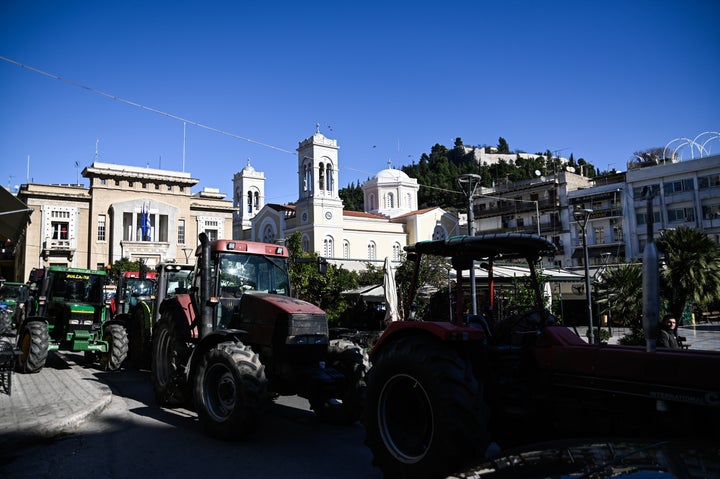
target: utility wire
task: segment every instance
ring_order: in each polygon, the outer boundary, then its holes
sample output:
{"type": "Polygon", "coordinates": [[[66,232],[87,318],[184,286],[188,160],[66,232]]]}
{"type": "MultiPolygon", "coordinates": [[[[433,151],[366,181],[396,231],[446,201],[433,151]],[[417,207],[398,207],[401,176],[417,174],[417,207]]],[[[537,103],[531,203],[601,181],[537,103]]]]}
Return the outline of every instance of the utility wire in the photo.
{"type": "Polygon", "coordinates": [[[128,105],[147,111],[162,115],[191,125],[227,136],[286,153],[293,154],[293,152],[283,148],[261,142],[203,124],[175,115],[122,98],[82,84],[67,79],[44,71],[0,55],[0,60],[8,62],[50,78],[56,79],[71,85],[128,105]]]}

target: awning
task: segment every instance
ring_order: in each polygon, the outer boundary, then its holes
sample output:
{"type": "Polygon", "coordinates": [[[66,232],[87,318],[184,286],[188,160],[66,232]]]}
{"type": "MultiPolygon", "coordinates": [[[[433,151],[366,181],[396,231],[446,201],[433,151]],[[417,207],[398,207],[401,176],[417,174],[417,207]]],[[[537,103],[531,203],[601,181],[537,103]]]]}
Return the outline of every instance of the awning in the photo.
{"type": "Polygon", "coordinates": [[[29,208],[21,201],[6,189],[0,186],[0,236],[15,243],[23,233],[30,219],[33,209],[29,208]]]}

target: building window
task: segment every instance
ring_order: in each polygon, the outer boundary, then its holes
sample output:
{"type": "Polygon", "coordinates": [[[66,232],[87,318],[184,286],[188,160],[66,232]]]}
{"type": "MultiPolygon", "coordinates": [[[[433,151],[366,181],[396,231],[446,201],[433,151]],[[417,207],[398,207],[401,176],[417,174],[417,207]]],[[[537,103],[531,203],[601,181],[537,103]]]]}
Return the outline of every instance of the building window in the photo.
{"type": "Polygon", "coordinates": [[[324,239],[323,246],[323,252],[325,257],[328,258],[333,258],[334,256],[334,247],[333,238],[329,236],[328,236],[324,239]]]}
{"type": "Polygon", "coordinates": [[[371,241],[368,244],[368,259],[373,260],[375,260],[377,256],[376,246],[375,242],[371,241]]]}
{"type": "Polygon", "coordinates": [[[704,176],[698,178],[698,189],[706,189],[712,187],[716,187],[720,186],[720,174],[713,174],[715,175],[704,176]]]}
{"type": "Polygon", "coordinates": [[[695,216],[693,208],[678,208],[676,209],[668,209],[667,213],[668,215],[668,222],[690,222],[695,221],[695,216]]]}
{"type": "Polygon", "coordinates": [[[128,187],[130,188],[134,187],[134,182],[132,181],[128,181],[128,187]]]}
{"type": "Polygon", "coordinates": [[[259,210],[259,192],[255,192],[254,195],[254,210],[257,211],[259,210]]]}
{"type": "Polygon", "coordinates": [[[247,196],[247,211],[248,213],[252,213],[252,204],[253,200],[252,196],[252,192],[248,191],[247,196]]]}
{"type": "Polygon", "coordinates": [[[99,215],[98,218],[97,237],[97,241],[102,241],[102,242],[106,241],[106,216],[104,215],[99,215]]]}
{"type": "Polygon", "coordinates": [[[594,228],[595,242],[597,244],[604,244],[605,242],[604,226],[598,226],[594,228]]]}
{"type": "Polygon", "coordinates": [[[319,190],[321,191],[325,189],[325,173],[324,164],[320,162],[319,169],[319,190]]]}
{"type": "Polygon", "coordinates": [[[332,167],[329,163],[326,168],[327,184],[327,190],[332,193],[334,186],[334,180],[332,167]]]}
{"type": "Polygon", "coordinates": [[[349,241],[345,240],[343,242],[343,258],[348,259],[350,258],[350,246],[349,241]]]}
{"type": "Polygon", "coordinates": [[[394,208],[394,194],[392,193],[388,193],[385,197],[385,207],[388,208],[394,208]]]}
{"type": "Polygon", "coordinates": [[[393,255],[392,257],[393,261],[400,261],[401,257],[400,258],[401,252],[401,245],[397,242],[393,244],[393,255]]]}
{"type": "Polygon", "coordinates": [[[302,238],[301,245],[303,251],[305,252],[309,252],[309,239],[305,234],[302,238]]]}
{"type": "Polygon", "coordinates": [[[52,239],[57,240],[65,240],[69,239],[69,226],[67,222],[52,221],[51,225],[52,229],[52,239]]]}
{"type": "Polygon", "coordinates": [[[185,221],[184,219],[180,219],[179,221],[178,219],[178,239],[177,237],[178,244],[185,244],[185,221]]]}

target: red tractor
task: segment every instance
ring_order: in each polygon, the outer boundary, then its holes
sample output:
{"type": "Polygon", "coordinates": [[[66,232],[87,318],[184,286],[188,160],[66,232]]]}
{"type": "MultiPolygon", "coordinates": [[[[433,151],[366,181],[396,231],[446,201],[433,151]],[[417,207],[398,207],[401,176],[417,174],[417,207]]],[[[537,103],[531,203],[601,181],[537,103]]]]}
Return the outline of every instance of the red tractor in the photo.
{"type": "MultiPolygon", "coordinates": [[[[465,463],[479,460],[503,448],[539,440],[578,436],[597,438],[602,435],[660,437],[684,435],[717,439],[720,434],[720,355],[716,352],[600,344],[588,344],[544,309],[542,293],[536,276],[536,265],[541,256],[554,254],[555,246],[539,236],[520,234],[498,234],[475,236],[458,236],[443,240],[420,242],[405,248],[416,267],[405,319],[415,290],[422,256],[432,255],[450,258],[457,277],[454,312],[451,321],[397,321],[388,325],[371,352],[372,367],[367,376],[367,400],[363,420],[374,463],[388,477],[434,478],[459,470],[465,463]],[[536,302],[535,308],[507,319],[495,320],[490,316],[464,314],[462,272],[471,268],[475,261],[486,263],[489,273],[498,260],[526,260],[529,265],[536,302]]],[[[488,273],[488,290],[493,291],[494,278],[488,273]]]]}
{"type": "Polygon", "coordinates": [[[212,436],[228,439],[241,438],[255,428],[273,395],[298,395],[307,399],[318,416],[331,422],[352,423],[360,418],[363,405],[367,356],[359,346],[347,340],[330,340],[325,312],[311,304],[291,297],[287,267],[288,253],[285,246],[236,240],[210,240],[202,232],[196,255],[196,265],[189,279],[189,290],[162,301],[159,311],[160,319],[153,332],[152,377],[156,399],[163,406],[188,406],[196,408],[202,427],[212,436]]]}

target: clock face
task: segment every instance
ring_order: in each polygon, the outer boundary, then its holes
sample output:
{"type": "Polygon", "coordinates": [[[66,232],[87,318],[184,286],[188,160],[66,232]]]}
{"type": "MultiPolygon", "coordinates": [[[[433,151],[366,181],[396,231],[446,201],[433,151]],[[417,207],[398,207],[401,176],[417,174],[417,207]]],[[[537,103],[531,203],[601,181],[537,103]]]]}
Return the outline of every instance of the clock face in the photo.
{"type": "Polygon", "coordinates": [[[327,220],[331,220],[333,215],[332,216],[332,212],[328,211],[325,214],[325,216],[327,220]]]}
{"type": "Polygon", "coordinates": [[[302,220],[303,222],[307,222],[308,215],[307,212],[303,212],[302,215],[302,220]]]}

